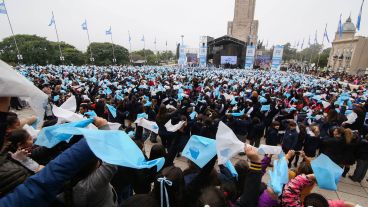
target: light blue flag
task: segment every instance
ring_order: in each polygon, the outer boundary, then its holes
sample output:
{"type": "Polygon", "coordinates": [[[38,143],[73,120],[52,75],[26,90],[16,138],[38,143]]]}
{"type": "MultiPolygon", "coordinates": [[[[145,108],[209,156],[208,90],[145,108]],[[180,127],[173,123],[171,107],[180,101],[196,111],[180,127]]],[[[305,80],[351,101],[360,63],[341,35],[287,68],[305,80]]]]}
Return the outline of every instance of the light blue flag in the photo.
{"type": "Polygon", "coordinates": [[[267,99],[265,97],[261,96],[260,95],[259,102],[262,103],[266,103],[267,101],[267,99]]]}
{"type": "Polygon", "coordinates": [[[55,102],[59,100],[60,96],[58,95],[57,95],[53,97],[53,101],[55,102]]]}
{"type": "Polygon", "coordinates": [[[108,95],[112,93],[111,89],[108,87],[104,90],[104,94],[108,95]]]}
{"type": "Polygon", "coordinates": [[[268,172],[269,172],[270,179],[268,184],[273,190],[277,195],[281,195],[284,184],[287,184],[289,180],[288,179],[288,165],[286,159],[284,158],[284,154],[280,154],[279,157],[279,159],[274,161],[274,166],[273,171],[269,170],[268,172]]]}
{"type": "Polygon", "coordinates": [[[364,1],[365,0],[363,0],[361,5],[360,10],[357,21],[357,30],[360,31],[360,27],[361,23],[362,12],[364,1]]]}
{"type": "Polygon", "coordinates": [[[318,186],[323,189],[336,191],[337,189],[337,185],[343,172],[343,169],[336,164],[327,156],[323,154],[319,156],[311,162],[311,166],[312,168],[317,181],[318,186]]]}
{"type": "Polygon", "coordinates": [[[325,28],[323,40],[326,38],[328,42],[329,44],[330,42],[328,35],[327,28],[327,23],[325,28]]]}
{"type": "Polygon", "coordinates": [[[116,99],[117,100],[123,100],[123,97],[118,94],[117,93],[115,97],[116,99]]]}
{"type": "Polygon", "coordinates": [[[234,178],[236,178],[237,181],[238,179],[238,174],[236,170],[230,160],[228,160],[225,164],[225,166],[230,172],[234,178]]]}
{"type": "Polygon", "coordinates": [[[343,27],[341,17],[342,19],[342,13],[340,16],[338,28],[339,37],[341,38],[342,36],[343,31],[343,27]]]}
{"type": "Polygon", "coordinates": [[[182,101],[183,99],[183,97],[182,93],[179,93],[178,95],[178,99],[177,97],[178,101],[182,101]]]}
{"type": "Polygon", "coordinates": [[[42,129],[38,135],[35,144],[41,146],[48,147],[46,148],[51,148],[63,141],[69,142],[72,136],[67,134],[60,134],[56,133],[56,130],[68,127],[86,127],[94,121],[93,119],[88,119],[80,121],[68,123],[46,127],[42,128],[42,129]]]}
{"type": "Polygon", "coordinates": [[[145,39],[144,34],[141,39],[142,42],[145,42],[145,39]]]}
{"type": "Polygon", "coordinates": [[[4,2],[1,2],[0,5],[0,14],[7,14],[7,12],[6,7],[4,2]]]}
{"type": "Polygon", "coordinates": [[[81,24],[82,30],[88,30],[87,23],[86,19],[82,24],[82,26],[81,24]]]}
{"type": "Polygon", "coordinates": [[[97,117],[97,113],[96,115],[95,111],[89,111],[84,113],[85,116],[88,115],[90,119],[91,118],[97,117]]]}
{"type": "Polygon", "coordinates": [[[189,116],[190,116],[191,120],[194,120],[197,115],[197,112],[193,111],[189,116]]]}
{"type": "Polygon", "coordinates": [[[111,105],[107,104],[106,105],[107,107],[113,117],[116,118],[117,115],[116,108],[111,105]]]}
{"type": "Polygon", "coordinates": [[[270,111],[270,105],[262,105],[261,110],[262,111],[270,111]]]}
{"type": "Polygon", "coordinates": [[[141,114],[137,114],[137,120],[139,118],[143,118],[148,119],[148,114],[144,113],[139,113],[141,114]]]}
{"type": "Polygon", "coordinates": [[[194,135],[192,135],[184,149],[182,153],[183,156],[187,158],[193,162],[201,168],[203,168],[216,154],[216,144],[215,140],[200,136],[194,135]]]}
{"type": "Polygon", "coordinates": [[[106,30],[105,34],[108,35],[112,35],[112,29],[110,25],[110,28],[107,30],[106,30]]]}
{"type": "Polygon", "coordinates": [[[55,22],[54,14],[52,14],[52,17],[49,24],[47,25],[49,26],[51,26],[56,23],[55,22]]]}
{"type": "Polygon", "coordinates": [[[35,129],[37,129],[37,126],[40,121],[41,120],[37,117],[35,121],[36,122],[34,122],[30,125],[35,129]]]}
{"type": "Polygon", "coordinates": [[[72,127],[62,128],[57,130],[57,133],[70,136],[71,135],[82,135],[86,138],[87,143],[94,154],[99,158],[105,162],[110,164],[137,169],[150,168],[156,166],[158,172],[163,167],[165,160],[164,158],[159,158],[151,161],[147,161],[144,156],[142,151],[139,148],[129,136],[128,134],[123,131],[117,130],[95,130],[78,128],[72,127]]]}
{"type": "Polygon", "coordinates": [[[237,113],[231,113],[232,116],[237,117],[243,116],[245,112],[245,109],[243,109],[243,110],[237,113]]]}
{"type": "Polygon", "coordinates": [[[144,104],[144,107],[148,107],[152,105],[152,102],[148,101],[144,104]]]}
{"type": "Polygon", "coordinates": [[[129,38],[128,36],[129,43],[130,41],[131,43],[131,38],[130,31],[128,31],[129,38]]]}
{"type": "Polygon", "coordinates": [[[234,99],[236,98],[232,99],[231,103],[229,104],[233,105],[237,105],[239,103],[234,99]]]}

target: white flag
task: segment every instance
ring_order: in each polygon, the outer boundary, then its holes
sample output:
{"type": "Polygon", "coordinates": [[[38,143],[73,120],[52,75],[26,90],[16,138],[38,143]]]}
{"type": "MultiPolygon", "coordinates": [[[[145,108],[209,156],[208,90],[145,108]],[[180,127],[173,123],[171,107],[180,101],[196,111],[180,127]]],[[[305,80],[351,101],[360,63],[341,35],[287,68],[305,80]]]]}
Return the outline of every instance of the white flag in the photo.
{"type": "Polygon", "coordinates": [[[141,118],[139,118],[134,122],[137,123],[139,127],[140,126],[155,133],[155,134],[159,134],[158,133],[159,128],[156,122],[145,120],[147,119],[141,118]]]}
{"type": "Polygon", "coordinates": [[[176,125],[172,125],[171,120],[171,118],[165,125],[167,131],[171,132],[175,132],[179,130],[184,125],[185,121],[181,121],[177,124],[176,125]]]}
{"type": "Polygon", "coordinates": [[[76,110],[77,105],[75,96],[73,95],[65,101],[60,107],[60,108],[70,111],[74,113],[76,110]]]}

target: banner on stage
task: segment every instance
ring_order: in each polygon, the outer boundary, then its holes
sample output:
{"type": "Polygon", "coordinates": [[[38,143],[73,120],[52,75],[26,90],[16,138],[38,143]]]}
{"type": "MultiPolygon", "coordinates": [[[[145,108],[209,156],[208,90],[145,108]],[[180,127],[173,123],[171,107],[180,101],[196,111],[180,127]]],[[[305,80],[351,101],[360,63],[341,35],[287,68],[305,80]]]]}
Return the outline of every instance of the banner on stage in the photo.
{"type": "Polygon", "coordinates": [[[179,52],[179,56],[178,65],[181,66],[185,66],[187,62],[186,54],[185,51],[185,47],[184,45],[180,45],[179,52]]]}
{"type": "Polygon", "coordinates": [[[271,69],[280,69],[281,64],[283,55],[283,50],[284,46],[280,45],[276,45],[273,52],[272,62],[271,69]]]}
{"type": "Polygon", "coordinates": [[[245,65],[245,69],[252,69],[253,67],[255,57],[255,53],[256,49],[254,45],[250,46],[247,46],[246,54],[245,65]]]}
{"type": "Polygon", "coordinates": [[[200,67],[206,67],[207,50],[208,49],[204,46],[201,46],[199,50],[199,63],[200,67]]]}

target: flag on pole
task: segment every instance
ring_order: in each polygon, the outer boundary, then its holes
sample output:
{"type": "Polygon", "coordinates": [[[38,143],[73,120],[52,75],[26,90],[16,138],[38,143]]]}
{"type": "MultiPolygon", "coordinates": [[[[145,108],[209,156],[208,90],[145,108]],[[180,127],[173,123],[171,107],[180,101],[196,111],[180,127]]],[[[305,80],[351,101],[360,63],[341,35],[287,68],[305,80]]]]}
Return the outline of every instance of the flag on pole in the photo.
{"type": "Polygon", "coordinates": [[[341,17],[342,19],[342,15],[341,13],[340,18],[338,28],[339,37],[342,37],[343,29],[342,22],[341,17]]]}
{"type": "Polygon", "coordinates": [[[81,24],[82,30],[88,30],[87,23],[86,19],[82,24],[82,26],[81,24]]]}
{"type": "Polygon", "coordinates": [[[49,24],[47,25],[49,26],[53,26],[51,25],[55,24],[55,19],[53,14],[52,13],[52,17],[49,24]]]}
{"type": "Polygon", "coordinates": [[[330,42],[327,31],[327,23],[326,25],[323,39],[323,42],[326,37],[327,40],[329,44],[330,42]]]}
{"type": "Polygon", "coordinates": [[[361,22],[362,12],[364,1],[365,0],[363,0],[361,6],[360,11],[358,16],[357,25],[357,30],[360,31],[360,26],[361,22]]]}
{"type": "Polygon", "coordinates": [[[155,45],[157,43],[156,38],[155,36],[154,43],[155,45]]]}
{"type": "Polygon", "coordinates": [[[318,44],[317,34],[317,30],[316,29],[315,35],[314,44],[318,44]]]}
{"type": "Polygon", "coordinates": [[[112,33],[112,29],[110,25],[110,27],[107,31],[106,29],[106,35],[111,35],[112,33]]]}
{"type": "Polygon", "coordinates": [[[6,3],[2,2],[0,4],[0,13],[3,14],[7,14],[7,10],[6,9],[5,4],[6,3]]]}
{"type": "Polygon", "coordinates": [[[168,44],[166,40],[166,42],[166,47],[168,44]]]}
{"type": "Polygon", "coordinates": [[[142,42],[145,42],[145,39],[144,34],[141,39],[142,42]]]}
{"type": "Polygon", "coordinates": [[[300,41],[298,40],[296,47],[297,48],[299,48],[300,41]]]}
{"type": "Polygon", "coordinates": [[[310,34],[309,36],[308,44],[310,47],[311,43],[310,34]]]}
{"type": "Polygon", "coordinates": [[[129,43],[130,41],[131,43],[131,38],[130,31],[128,31],[129,38],[128,36],[129,43]]]}

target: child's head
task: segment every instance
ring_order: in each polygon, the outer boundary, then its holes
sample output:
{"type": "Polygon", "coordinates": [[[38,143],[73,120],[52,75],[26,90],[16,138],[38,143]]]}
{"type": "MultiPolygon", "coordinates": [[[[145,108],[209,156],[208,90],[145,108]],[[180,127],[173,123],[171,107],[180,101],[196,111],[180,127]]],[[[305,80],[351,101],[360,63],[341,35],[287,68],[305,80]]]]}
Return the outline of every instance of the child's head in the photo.
{"type": "Polygon", "coordinates": [[[8,141],[8,151],[13,152],[18,151],[16,150],[20,148],[22,149],[32,147],[33,143],[33,139],[32,138],[26,130],[22,129],[15,129],[10,135],[7,141],[8,141]]]}
{"type": "Polygon", "coordinates": [[[298,167],[297,170],[297,175],[303,174],[308,175],[308,174],[312,174],[313,172],[311,165],[306,162],[301,162],[298,167]]]}
{"type": "Polygon", "coordinates": [[[166,152],[164,146],[161,144],[157,144],[153,145],[150,152],[150,156],[149,160],[153,160],[161,157],[165,157],[166,156],[166,152]]]}
{"type": "Polygon", "coordinates": [[[226,207],[227,205],[224,195],[221,190],[220,190],[215,187],[208,187],[202,191],[202,193],[198,199],[197,203],[196,204],[197,207],[209,206],[214,207],[226,207]]]}
{"type": "Polygon", "coordinates": [[[237,187],[234,182],[227,181],[222,183],[220,188],[223,193],[224,196],[227,201],[235,202],[237,199],[238,198],[237,187]]]}
{"type": "Polygon", "coordinates": [[[271,127],[278,130],[280,127],[280,123],[278,121],[274,121],[271,123],[271,127]]]}
{"type": "Polygon", "coordinates": [[[319,125],[313,125],[312,127],[311,125],[311,130],[315,135],[317,138],[320,134],[320,130],[318,126],[319,125]]]}
{"type": "Polygon", "coordinates": [[[323,207],[329,207],[328,200],[321,195],[316,193],[312,193],[305,197],[304,202],[304,206],[323,207]]]}
{"type": "Polygon", "coordinates": [[[242,193],[244,189],[244,183],[247,176],[249,170],[249,166],[247,161],[243,160],[239,160],[234,166],[238,174],[238,178],[237,187],[238,196],[240,196],[242,193]]]}

